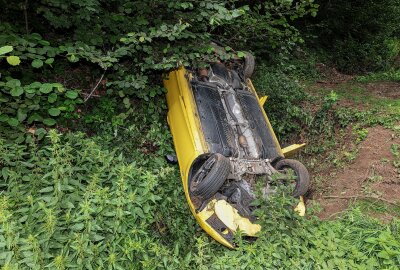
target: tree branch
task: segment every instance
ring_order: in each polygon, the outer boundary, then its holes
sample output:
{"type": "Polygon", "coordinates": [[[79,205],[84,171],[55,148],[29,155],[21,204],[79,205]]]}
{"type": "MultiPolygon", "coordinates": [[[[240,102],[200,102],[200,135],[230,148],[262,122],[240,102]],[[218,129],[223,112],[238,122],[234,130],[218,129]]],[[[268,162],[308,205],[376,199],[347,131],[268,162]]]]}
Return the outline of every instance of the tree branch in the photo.
{"type": "Polygon", "coordinates": [[[98,81],[94,88],[92,89],[90,93],[84,100],[85,103],[91,96],[92,96],[94,92],[98,87],[104,76],[107,70],[105,70],[98,81]]]}

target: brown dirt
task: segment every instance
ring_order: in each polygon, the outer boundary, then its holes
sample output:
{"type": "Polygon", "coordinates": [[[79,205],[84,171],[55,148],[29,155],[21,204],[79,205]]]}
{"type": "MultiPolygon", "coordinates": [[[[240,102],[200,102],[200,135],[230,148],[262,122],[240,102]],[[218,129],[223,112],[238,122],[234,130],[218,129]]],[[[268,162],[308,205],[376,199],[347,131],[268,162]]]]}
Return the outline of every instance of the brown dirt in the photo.
{"type": "Polygon", "coordinates": [[[325,88],[334,90],[341,86],[344,84],[350,83],[354,86],[358,86],[365,89],[369,93],[377,97],[386,98],[391,98],[395,99],[400,98],[400,82],[391,82],[383,81],[379,82],[363,83],[358,83],[352,80],[356,77],[353,75],[342,74],[334,68],[326,66],[321,63],[317,63],[316,67],[322,75],[323,79],[317,82],[312,88],[318,89],[319,88],[325,88]]]}
{"type": "Polygon", "coordinates": [[[376,197],[388,202],[395,202],[400,201],[400,179],[397,171],[393,164],[393,156],[390,150],[392,144],[400,144],[400,138],[395,137],[393,131],[392,131],[379,126],[369,129],[367,138],[358,146],[359,151],[357,157],[353,163],[342,170],[327,176],[329,185],[326,192],[322,193],[316,199],[324,209],[320,214],[320,218],[330,218],[340,213],[346,209],[351,201],[371,197],[376,197]]]}
{"type": "MultiPolygon", "coordinates": [[[[345,211],[351,203],[363,199],[382,201],[391,204],[400,205],[400,174],[393,165],[394,158],[390,150],[392,144],[400,144],[400,138],[395,136],[393,131],[380,127],[370,128],[366,139],[358,145],[354,144],[351,126],[337,138],[341,150],[353,151],[358,148],[357,156],[350,165],[346,165],[343,169],[337,170],[333,164],[324,164],[316,165],[314,178],[318,177],[323,182],[318,182],[312,187],[308,198],[317,201],[323,209],[319,216],[324,219],[333,218],[345,211]]],[[[334,69],[319,62],[316,67],[322,75],[323,79],[309,87],[309,91],[314,92],[322,88],[335,91],[359,87],[364,89],[365,93],[380,98],[387,98],[400,99],[400,82],[386,82],[358,83],[353,80],[354,76],[341,73],[334,69]]],[[[365,109],[365,104],[346,99],[340,99],[338,106],[357,108],[361,110],[365,109]]],[[[388,213],[374,213],[369,213],[383,221],[391,220],[392,215],[388,213]]],[[[338,159],[344,156],[338,154],[338,159]]],[[[325,155],[328,159],[329,153],[325,155]]]]}
{"type": "Polygon", "coordinates": [[[395,99],[400,98],[400,83],[394,82],[376,82],[372,83],[364,84],[363,87],[366,88],[369,93],[371,93],[376,96],[381,97],[391,98],[395,99]]]}

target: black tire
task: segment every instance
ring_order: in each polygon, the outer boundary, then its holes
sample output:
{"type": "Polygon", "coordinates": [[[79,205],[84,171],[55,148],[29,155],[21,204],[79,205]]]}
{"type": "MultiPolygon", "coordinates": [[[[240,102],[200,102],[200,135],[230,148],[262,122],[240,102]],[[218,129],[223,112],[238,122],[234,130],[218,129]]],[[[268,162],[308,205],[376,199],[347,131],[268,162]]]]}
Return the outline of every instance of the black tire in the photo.
{"type": "Polygon", "coordinates": [[[250,53],[246,52],[246,55],[244,59],[244,75],[245,79],[250,78],[252,75],[254,71],[255,67],[255,60],[254,56],[250,53]]]}
{"type": "Polygon", "coordinates": [[[217,153],[210,156],[199,169],[194,175],[190,182],[189,188],[192,195],[202,198],[204,201],[210,198],[220,189],[227,178],[230,171],[230,163],[229,159],[222,155],[217,153]]]}
{"type": "Polygon", "coordinates": [[[297,197],[302,196],[307,193],[310,183],[310,176],[308,171],[304,165],[300,162],[296,160],[290,159],[283,159],[279,161],[278,161],[275,167],[278,170],[292,169],[293,170],[296,177],[296,184],[293,192],[293,196],[297,198],[297,197]]]}

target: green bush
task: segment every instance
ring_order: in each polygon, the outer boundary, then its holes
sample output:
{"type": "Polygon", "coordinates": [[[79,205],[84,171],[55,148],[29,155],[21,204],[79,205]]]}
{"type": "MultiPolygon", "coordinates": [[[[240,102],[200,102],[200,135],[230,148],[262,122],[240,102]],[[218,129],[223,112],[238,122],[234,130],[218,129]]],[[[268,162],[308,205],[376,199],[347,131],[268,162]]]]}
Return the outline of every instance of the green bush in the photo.
{"type": "Polygon", "coordinates": [[[267,95],[268,97],[267,101],[264,107],[278,138],[283,140],[288,139],[291,135],[296,134],[300,131],[301,127],[305,125],[310,115],[303,109],[301,105],[306,99],[307,95],[299,84],[299,83],[290,78],[284,72],[264,66],[259,66],[253,80],[254,80],[254,84],[260,96],[267,95]]]}
{"type": "Polygon", "coordinates": [[[373,0],[363,1],[358,0],[348,1],[341,0],[337,1],[329,1],[321,0],[316,2],[320,5],[319,14],[316,20],[312,21],[311,28],[315,28],[311,32],[317,36],[316,47],[323,50],[326,56],[343,71],[350,72],[362,72],[386,69],[392,65],[399,52],[398,47],[393,45],[393,40],[399,37],[400,29],[400,6],[398,0],[381,0],[377,1],[373,0]]]}
{"type": "Polygon", "coordinates": [[[230,269],[240,267],[251,269],[397,269],[400,265],[400,225],[397,219],[385,225],[364,215],[356,208],[337,220],[321,222],[314,218],[306,219],[297,216],[292,209],[294,200],[283,186],[272,198],[256,200],[258,221],[264,228],[257,241],[250,242],[237,235],[239,246],[236,250],[228,250],[206,236],[193,219],[185,201],[178,170],[162,161],[152,158],[146,161],[141,157],[128,162],[125,157],[117,152],[105,150],[103,146],[80,134],[59,135],[54,130],[49,133],[50,144],[42,146],[33,143],[24,146],[0,141],[1,157],[0,192],[0,264],[3,269],[230,269]]]}

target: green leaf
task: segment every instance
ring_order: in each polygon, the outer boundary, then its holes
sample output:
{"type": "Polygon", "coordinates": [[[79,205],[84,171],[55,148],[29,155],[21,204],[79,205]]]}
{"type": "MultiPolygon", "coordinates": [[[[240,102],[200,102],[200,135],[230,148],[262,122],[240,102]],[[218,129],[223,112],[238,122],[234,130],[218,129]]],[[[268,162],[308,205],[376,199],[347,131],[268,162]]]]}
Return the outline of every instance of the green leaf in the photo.
{"type": "Polygon", "coordinates": [[[41,91],[39,92],[46,94],[50,93],[53,89],[53,85],[48,83],[43,84],[41,85],[39,90],[41,91]]]}
{"type": "Polygon", "coordinates": [[[76,91],[70,90],[71,91],[67,91],[65,95],[67,95],[65,96],[71,99],[74,99],[78,97],[78,93],[76,91]]]}
{"type": "Polygon", "coordinates": [[[35,132],[36,137],[37,135],[38,140],[41,140],[47,133],[47,131],[45,129],[41,128],[37,129],[35,132]]]}
{"type": "Polygon", "coordinates": [[[31,87],[25,87],[24,89],[25,93],[30,94],[34,94],[36,91],[36,89],[31,87]]]}
{"type": "Polygon", "coordinates": [[[47,118],[43,120],[43,123],[48,126],[51,126],[56,124],[56,121],[54,119],[50,118],[47,118]]]}
{"type": "Polygon", "coordinates": [[[238,51],[237,54],[238,57],[241,58],[245,57],[246,55],[246,53],[241,51],[238,51]]]}
{"type": "Polygon", "coordinates": [[[18,86],[16,87],[14,87],[10,92],[11,95],[15,97],[19,96],[23,94],[24,90],[22,87],[18,86]]]}
{"type": "Polygon", "coordinates": [[[50,65],[54,62],[54,58],[49,58],[44,62],[49,65],[50,65]]]}
{"type": "Polygon", "coordinates": [[[19,80],[15,79],[10,79],[12,80],[7,81],[6,86],[10,88],[15,88],[13,87],[21,86],[21,82],[19,80]]]}
{"type": "Polygon", "coordinates": [[[53,87],[55,87],[56,88],[59,93],[60,91],[60,93],[65,91],[64,86],[62,84],[58,83],[53,83],[53,87]]]}
{"type": "Polygon", "coordinates": [[[57,99],[57,94],[55,93],[51,93],[48,97],[48,102],[50,103],[54,103],[57,99]]]}
{"type": "Polygon", "coordinates": [[[30,124],[35,121],[39,122],[43,121],[43,119],[39,114],[36,113],[32,114],[32,115],[28,117],[28,124],[30,124]]]}
{"type": "Polygon", "coordinates": [[[10,126],[14,127],[18,126],[19,122],[18,119],[14,118],[9,118],[7,121],[7,122],[10,126]]]}
{"type": "Polygon", "coordinates": [[[9,117],[9,116],[5,114],[1,114],[0,117],[0,122],[4,122],[8,121],[9,117]]]}
{"type": "Polygon", "coordinates": [[[33,60],[31,64],[33,68],[34,67],[35,68],[39,68],[43,66],[43,61],[39,59],[34,59],[36,60],[33,60]]]}
{"type": "Polygon", "coordinates": [[[57,108],[50,108],[48,111],[48,113],[52,116],[56,116],[60,115],[61,111],[57,108]]]}
{"type": "Polygon", "coordinates": [[[19,65],[21,62],[19,57],[17,56],[8,56],[6,59],[9,64],[13,66],[19,65]]]}
{"type": "Polygon", "coordinates": [[[18,108],[17,117],[19,121],[20,122],[24,121],[27,117],[27,114],[25,110],[20,108],[19,110],[18,108]]]}
{"type": "Polygon", "coordinates": [[[125,97],[123,100],[123,102],[126,108],[129,108],[131,104],[130,105],[130,101],[128,97],[125,97]]]}
{"type": "Polygon", "coordinates": [[[13,47],[11,46],[4,46],[0,47],[0,55],[3,55],[12,51],[13,51],[13,47]]]}
{"type": "MultiPolygon", "coordinates": [[[[52,191],[55,189],[51,186],[44,188],[38,191],[41,193],[47,193],[52,191]]],[[[35,133],[36,135],[36,132],[35,133]]]]}
{"type": "Polygon", "coordinates": [[[70,227],[71,230],[76,231],[82,230],[84,228],[84,224],[82,223],[78,223],[70,227]]]}

